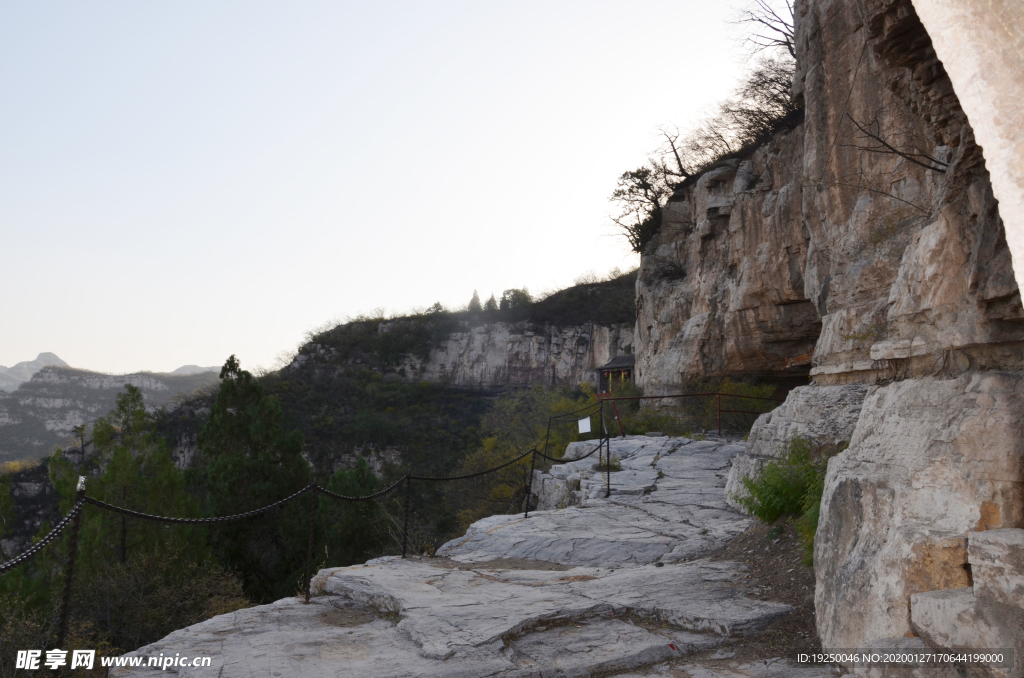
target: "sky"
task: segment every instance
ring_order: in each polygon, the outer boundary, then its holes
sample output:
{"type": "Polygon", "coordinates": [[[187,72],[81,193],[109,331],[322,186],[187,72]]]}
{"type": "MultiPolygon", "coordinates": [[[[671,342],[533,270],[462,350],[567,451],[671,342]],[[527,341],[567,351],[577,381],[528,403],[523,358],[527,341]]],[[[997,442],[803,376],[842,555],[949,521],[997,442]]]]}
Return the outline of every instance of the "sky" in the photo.
{"type": "Polygon", "coordinates": [[[729,5],[701,0],[423,2],[198,1],[73,3],[44,1],[0,3],[0,365],[11,365],[50,350],[75,367],[107,372],[168,371],[185,364],[217,365],[236,353],[244,368],[271,367],[300,345],[309,330],[380,308],[400,313],[440,302],[452,309],[516,286],[540,293],[568,286],[583,273],[633,268],[639,261],[611,224],[609,196],[620,173],[638,167],[658,145],[657,127],[694,121],[730,92],[746,66],[729,5]]]}

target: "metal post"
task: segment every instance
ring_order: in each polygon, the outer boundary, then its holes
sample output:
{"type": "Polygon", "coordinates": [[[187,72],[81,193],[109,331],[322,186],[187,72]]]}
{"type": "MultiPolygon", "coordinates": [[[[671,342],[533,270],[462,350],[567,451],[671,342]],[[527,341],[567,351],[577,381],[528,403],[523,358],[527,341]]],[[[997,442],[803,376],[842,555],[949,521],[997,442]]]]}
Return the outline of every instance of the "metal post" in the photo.
{"type": "MultiPolygon", "coordinates": [[[[534,473],[536,454],[537,452],[535,448],[531,456],[531,465],[525,502],[524,519],[528,518],[530,502],[532,494],[532,482],[534,473]]],[[[549,421],[549,427],[550,425],[550,419],[549,421]]]]}
{"type": "Polygon", "coordinates": [[[408,534],[408,530],[411,499],[411,474],[407,474],[406,479],[406,494],[404,514],[403,535],[403,539],[402,558],[406,558],[407,554],[408,534]]]}
{"type": "Polygon", "coordinates": [[[717,407],[718,411],[717,415],[718,421],[718,435],[720,438],[722,434],[721,413],[721,393],[716,394],[717,400],[717,407]]]}
{"type": "Polygon", "coordinates": [[[621,436],[625,438],[624,428],[619,414],[617,408],[615,401],[613,399],[612,403],[614,414],[619,426],[621,436]]]}
{"type": "MultiPolygon", "coordinates": [[[[77,543],[82,511],[85,507],[80,505],[73,521],[69,549],[68,565],[66,569],[60,622],[56,646],[57,650],[63,648],[67,632],[71,589],[74,571],[74,566],[77,553],[77,543]]],[[[84,498],[86,480],[85,476],[79,476],[76,497],[76,505],[84,498]]]]}
{"type": "Polygon", "coordinates": [[[310,516],[309,525],[309,535],[307,555],[306,572],[305,601],[308,605],[310,601],[311,589],[312,565],[314,546],[316,518],[318,509],[318,498],[317,487],[314,483],[312,486],[313,506],[310,516]]]}
{"type": "Polygon", "coordinates": [[[612,457],[611,458],[610,441],[610,437],[607,442],[606,459],[606,498],[610,498],[610,469],[612,457]]]}

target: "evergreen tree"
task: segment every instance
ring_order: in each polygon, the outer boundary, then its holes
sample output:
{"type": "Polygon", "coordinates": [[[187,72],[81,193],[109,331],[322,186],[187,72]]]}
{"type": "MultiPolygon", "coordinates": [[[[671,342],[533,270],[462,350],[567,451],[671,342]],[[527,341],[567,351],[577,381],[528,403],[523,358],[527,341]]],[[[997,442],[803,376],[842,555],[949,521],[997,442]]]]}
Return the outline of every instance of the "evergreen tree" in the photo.
{"type": "MultiPolygon", "coordinates": [[[[166,636],[171,631],[249,604],[241,594],[241,583],[211,560],[204,529],[198,526],[157,523],[123,516],[86,504],[81,519],[70,610],[69,645],[101,648],[108,653],[128,651],[166,636]]],[[[88,496],[141,512],[178,517],[199,517],[199,502],[186,492],[183,475],[174,465],[167,444],[155,434],[154,418],[146,411],[140,390],[130,385],[116,397],[115,409],[94,423],[95,454],[78,469],[60,451],[48,462],[49,478],[61,496],[60,511],[65,514],[76,500],[78,475],[86,475],[88,496]]],[[[67,530],[54,545],[28,563],[0,578],[0,606],[12,623],[0,626],[0,646],[14,641],[45,647],[54,641],[70,535],[67,530]]],[[[50,525],[41,526],[39,537],[50,531],[50,525]]]]}
{"type": "MultiPolygon", "coordinates": [[[[115,505],[145,513],[178,517],[199,517],[198,501],[186,492],[183,474],[175,467],[168,445],[156,434],[154,419],[146,410],[141,391],[136,386],[126,385],[125,391],[116,396],[114,410],[93,422],[93,442],[95,454],[88,465],[101,471],[88,480],[87,491],[90,496],[115,505]]],[[[194,526],[182,526],[162,531],[154,524],[106,511],[97,511],[90,508],[81,528],[80,545],[84,568],[103,569],[114,561],[124,565],[134,553],[156,552],[188,544],[196,557],[202,559],[202,539],[194,526]]],[[[67,510],[74,501],[78,474],[89,475],[88,468],[78,472],[61,453],[50,462],[50,477],[63,498],[62,510],[67,510]]]]}
{"type": "Polygon", "coordinates": [[[488,312],[494,312],[498,310],[498,304],[493,293],[484,305],[484,310],[488,312]]]}
{"type": "Polygon", "coordinates": [[[483,309],[478,293],[475,289],[473,294],[468,306],[468,311],[472,313],[480,313],[483,309]]]}
{"type": "MultiPolygon", "coordinates": [[[[310,467],[302,455],[303,438],[299,432],[284,433],[281,428],[282,410],[276,397],[264,395],[262,387],[252,374],[241,369],[236,357],[231,355],[221,370],[219,390],[198,441],[201,453],[199,476],[206,492],[206,509],[210,515],[227,515],[245,512],[273,503],[298,491],[310,482],[310,467]]],[[[213,547],[222,563],[240,573],[248,596],[266,602],[293,593],[303,578],[308,530],[307,516],[312,507],[309,498],[301,499],[248,521],[231,523],[216,529],[213,536],[213,547]]]]}
{"type": "MultiPolygon", "coordinates": [[[[335,566],[345,566],[364,562],[369,558],[379,555],[386,544],[385,516],[378,500],[347,502],[328,497],[321,497],[320,511],[321,521],[324,526],[324,538],[328,551],[328,564],[335,566]]],[[[380,489],[378,480],[361,454],[354,469],[337,471],[331,478],[328,485],[330,491],[347,496],[367,496],[380,489]]]]}

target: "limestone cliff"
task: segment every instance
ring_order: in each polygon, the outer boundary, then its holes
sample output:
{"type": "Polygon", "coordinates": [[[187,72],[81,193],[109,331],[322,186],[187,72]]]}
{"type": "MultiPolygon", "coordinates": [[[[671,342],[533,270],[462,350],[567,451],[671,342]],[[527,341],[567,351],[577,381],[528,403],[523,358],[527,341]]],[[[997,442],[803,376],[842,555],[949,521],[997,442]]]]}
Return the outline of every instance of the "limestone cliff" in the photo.
{"type": "Polygon", "coordinates": [[[815,350],[812,373],[818,383],[869,382],[895,375],[1022,365],[1022,310],[1004,233],[981,152],[949,81],[909,1],[862,0],[854,3],[806,2],[798,5],[799,55],[794,94],[805,106],[805,122],[743,160],[725,161],[671,197],[661,230],[644,254],[637,287],[638,379],[647,387],[665,391],[693,376],[722,375],[785,376],[785,359],[815,350]],[[885,149],[882,141],[904,155],[885,149]]]}
{"type": "Polygon", "coordinates": [[[664,211],[662,227],[642,258],[637,287],[637,378],[650,394],[677,390],[688,378],[726,375],[745,376],[788,376],[785,359],[811,352],[821,329],[820,313],[804,287],[810,236],[801,216],[803,138],[806,128],[802,125],[781,134],[747,160],[726,160],[674,194],[664,211]]]}
{"type": "Polygon", "coordinates": [[[71,443],[72,428],[89,422],[113,409],[116,395],[129,383],[142,391],[147,407],[156,408],[171,404],[176,397],[216,383],[218,374],[211,372],[189,375],[173,375],[146,373],[111,375],[64,367],[47,366],[43,368],[12,392],[0,391],[0,461],[35,458],[50,454],[55,446],[66,446],[71,443]]]}
{"type": "MultiPolygon", "coordinates": [[[[454,385],[478,388],[490,388],[510,386],[526,386],[534,383],[575,385],[585,382],[596,384],[598,377],[597,369],[618,355],[632,350],[634,328],[623,325],[602,326],[592,323],[586,325],[562,327],[550,324],[496,322],[477,326],[466,326],[450,334],[432,348],[425,359],[407,355],[402,366],[406,373],[431,381],[445,381],[454,385]]],[[[385,323],[381,331],[388,331],[385,323]]]]}
{"type": "Polygon", "coordinates": [[[815,554],[819,630],[825,647],[850,648],[914,634],[910,597],[925,592],[970,586],[967,537],[977,530],[1024,527],[1024,311],[983,152],[910,0],[803,0],[796,4],[798,70],[793,90],[805,109],[804,123],[743,161],[720,166],[674,196],[664,228],[644,258],[638,289],[638,372],[644,385],[666,389],[690,376],[724,373],[784,374],[784,357],[814,349],[810,386],[793,391],[786,405],[756,424],[746,451],[729,474],[732,489],[797,431],[820,444],[850,443],[829,465],[815,554]]]}

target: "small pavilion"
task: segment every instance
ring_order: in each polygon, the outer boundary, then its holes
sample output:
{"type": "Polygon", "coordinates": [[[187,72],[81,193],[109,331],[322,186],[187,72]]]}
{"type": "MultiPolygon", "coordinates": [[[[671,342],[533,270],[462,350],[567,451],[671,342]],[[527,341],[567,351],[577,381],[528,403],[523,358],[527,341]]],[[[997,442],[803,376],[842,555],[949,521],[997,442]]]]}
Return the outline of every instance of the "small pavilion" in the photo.
{"type": "Polygon", "coordinates": [[[635,362],[635,355],[618,355],[605,365],[599,368],[600,377],[599,390],[600,393],[611,393],[614,389],[626,382],[631,381],[635,362]]]}

